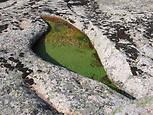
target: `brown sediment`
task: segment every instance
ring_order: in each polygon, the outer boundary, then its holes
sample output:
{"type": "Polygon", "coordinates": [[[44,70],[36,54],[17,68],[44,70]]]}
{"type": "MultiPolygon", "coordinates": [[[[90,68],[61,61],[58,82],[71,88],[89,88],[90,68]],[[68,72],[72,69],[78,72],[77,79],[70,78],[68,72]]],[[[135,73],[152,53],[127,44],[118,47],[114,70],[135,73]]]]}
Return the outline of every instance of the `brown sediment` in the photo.
{"type": "Polygon", "coordinates": [[[107,76],[106,76],[111,83],[119,90],[122,89],[114,83],[113,80],[112,80],[107,76]]]}
{"type": "Polygon", "coordinates": [[[93,49],[94,47],[91,42],[88,36],[83,32],[79,29],[69,22],[59,17],[53,16],[49,16],[45,15],[40,17],[45,20],[45,19],[48,20],[61,20],[65,23],[71,26],[76,29],[76,30],[80,32],[88,38],[89,42],[89,47],[93,49]]]}

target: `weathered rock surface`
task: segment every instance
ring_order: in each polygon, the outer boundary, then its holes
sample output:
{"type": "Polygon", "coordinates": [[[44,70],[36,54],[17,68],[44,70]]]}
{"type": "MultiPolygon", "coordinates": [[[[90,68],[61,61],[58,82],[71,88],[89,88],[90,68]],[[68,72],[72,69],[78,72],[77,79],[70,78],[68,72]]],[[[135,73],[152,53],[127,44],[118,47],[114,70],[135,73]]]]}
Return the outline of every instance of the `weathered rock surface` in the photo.
{"type": "Polygon", "coordinates": [[[153,113],[153,97],[151,96],[147,97],[145,97],[141,99],[133,101],[125,105],[120,107],[111,114],[116,115],[152,115],[153,113]]]}
{"type": "Polygon", "coordinates": [[[94,114],[98,115],[107,114],[114,114],[119,115],[126,114],[133,115],[142,113],[147,114],[153,114],[153,44],[153,8],[151,7],[153,4],[152,0],[137,0],[137,2],[125,0],[115,0],[111,1],[101,0],[43,0],[44,1],[36,0],[5,0],[0,2],[0,71],[0,114],[5,115],[29,114],[33,115],[38,114],[48,115],[55,114],[85,114],[83,115],[94,114]],[[86,33],[89,37],[98,53],[102,63],[104,66],[109,77],[117,86],[121,88],[126,96],[118,93],[103,84],[69,71],[66,69],[44,61],[31,50],[32,45],[47,31],[48,25],[41,19],[40,15],[59,16],[67,20],[86,33]],[[138,100],[131,101],[134,96],[138,100]]]}

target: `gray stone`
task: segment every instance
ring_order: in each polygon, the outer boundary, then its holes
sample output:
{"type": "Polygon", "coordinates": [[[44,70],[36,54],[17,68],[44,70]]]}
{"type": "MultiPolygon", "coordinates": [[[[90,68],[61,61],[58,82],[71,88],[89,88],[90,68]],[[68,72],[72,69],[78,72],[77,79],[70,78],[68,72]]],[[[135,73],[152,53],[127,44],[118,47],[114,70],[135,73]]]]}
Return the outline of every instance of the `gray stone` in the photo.
{"type": "Polygon", "coordinates": [[[127,115],[125,114],[132,115],[138,114],[142,115],[140,114],[145,115],[152,115],[153,113],[153,98],[151,95],[150,97],[146,97],[138,100],[133,101],[126,105],[122,106],[113,112],[112,114],[117,115],[125,115],[123,114],[127,115]]]}
{"type": "Polygon", "coordinates": [[[153,98],[153,67],[152,65],[153,61],[152,34],[153,36],[152,19],[153,19],[152,14],[153,8],[151,7],[153,4],[152,0],[137,0],[137,2],[124,0],[115,0],[111,1],[101,0],[43,0],[44,1],[36,0],[8,0],[0,3],[0,84],[0,114],[4,115],[9,114],[9,115],[26,114],[34,115],[37,114],[47,115],[58,114],[81,114],[85,115],[92,114],[100,115],[105,114],[114,114],[118,115],[125,114],[133,115],[136,113],[153,114],[153,98]],[[32,51],[31,48],[38,39],[42,37],[47,30],[48,26],[41,18],[40,15],[58,16],[70,22],[88,35],[91,40],[110,79],[123,91],[121,95],[103,84],[72,72],[62,67],[56,66],[43,60],[32,51]],[[133,97],[138,98],[132,102],[133,97]]]}

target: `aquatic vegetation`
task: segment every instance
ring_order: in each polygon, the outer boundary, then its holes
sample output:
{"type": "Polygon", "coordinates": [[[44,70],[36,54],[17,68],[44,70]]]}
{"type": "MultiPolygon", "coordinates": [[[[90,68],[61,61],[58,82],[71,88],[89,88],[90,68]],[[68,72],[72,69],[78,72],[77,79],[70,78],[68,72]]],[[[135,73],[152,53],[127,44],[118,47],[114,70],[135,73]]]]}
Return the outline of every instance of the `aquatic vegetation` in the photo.
{"type": "Polygon", "coordinates": [[[33,48],[34,52],[38,54],[39,56],[45,60],[57,65],[64,67],[72,71],[85,76],[92,79],[102,82],[110,87],[115,88],[117,88],[108,80],[107,75],[100,61],[96,51],[93,47],[89,39],[85,34],[75,27],[66,21],[62,19],[57,17],[53,17],[43,16],[42,18],[49,24],[51,28],[47,35],[36,43],[33,48]]]}

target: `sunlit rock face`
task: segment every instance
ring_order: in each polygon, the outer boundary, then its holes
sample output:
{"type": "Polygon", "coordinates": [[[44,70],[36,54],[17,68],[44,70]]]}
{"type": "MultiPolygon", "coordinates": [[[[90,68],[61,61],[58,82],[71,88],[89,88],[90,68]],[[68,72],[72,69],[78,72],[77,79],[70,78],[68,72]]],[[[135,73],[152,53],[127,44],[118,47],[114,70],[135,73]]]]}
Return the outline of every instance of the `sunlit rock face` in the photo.
{"type": "Polygon", "coordinates": [[[136,2],[137,6],[134,6],[134,3],[130,1],[114,1],[112,2],[100,1],[96,0],[99,4],[99,8],[104,11],[107,11],[107,15],[110,15],[109,20],[112,20],[105,23],[105,22],[100,24],[100,26],[105,26],[109,30],[104,30],[104,34],[111,42],[115,44],[115,48],[123,55],[125,55],[125,59],[126,63],[120,63],[123,65],[116,64],[112,64],[112,67],[118,65],[117,67],[124,73],[125,72],[131,72],[126,74],[121,74],[119,75],[118,73],[114,72],[114,76],[119,76],[117,77],[110,77],[115,80],[117,84],[123,83],[125,85],[119,85],[122,87],[128,92],[130,92],[137,97],[143,97],[149,95],[153,95],[152,87],[153,81],[153,68],[152,64],[153,54],[150,53],[153,52],[152,40],[153,36],[152,37],[153,28],[152,13],[149,11],[153,11],[153,9],[149,6],[153,3],[152,1],[148,1],[146,2],[142,0],[140,0],[136,2]],[[125,67],[127,68],[124,70],[119,67],[125,67]],[[109,9],[112,5],[114,8],[109,9]],[[115,20],[118,19],[117,21],[115,20]]]}
{"type": "Polygon", "coordinates": [[[4,2],[0,2],[0,81],[0,102],[1,114],[17,115],[18,114],[50,114],[48,115],[57,114],[100,114],[152,114],[153,102],[152,92],[153,72],[152,68],[153,58],[152,34],[153,26],[152,18],[153,6],[152,8],[153,0],[139,0],[135,1],[127,0],[115,0],[111,1],[105,0],[9,0],[4,2]],[[33,52],[31,48],[35,42],[45,34],[48,28],[48,24],[41,18],[42,15],[57,16],[62,18],[68,21],[85,33],[87,34],[97,52],[102,63],[108,75],[109,79],[115,83],[119,87],[130,95],[138,99],[139,100],[132,101],[124,96],[117,93],[102,83],[92,80],[70,71],[62,67],[57,66],[48,62],[44,61],[33,52]]]}
{"type": "MultiPolygon", "coordinates": [[[[92,41],[107,72],[111,80],[122,89],[133,95],[138,98],[143,97],[147,95],[153,95],[152,92],[153,74],[152,63],[153,56],[151,52],[153,52],[152,39],[153,38],[152,33],[153,30],[152,25],[152,13],[149,11],[153,11],[153,10],[150,6],[153,4],[151,0],[149,0],[146,2],[142,0],[135,2],[127,0],[119,1],[112,1],[98,0],[92,1],[88,0],[88,1],[77,0],[78,1],[68,0],[67,4],[72,11],[76,14],[81,17],[85,17],[95,25],[91,27],[86,25],[86,29],[82,27],[92,41]]],[[[85,20],[84,23],[88,23],[85,20]]]]}

